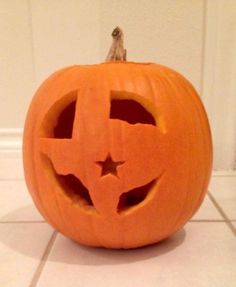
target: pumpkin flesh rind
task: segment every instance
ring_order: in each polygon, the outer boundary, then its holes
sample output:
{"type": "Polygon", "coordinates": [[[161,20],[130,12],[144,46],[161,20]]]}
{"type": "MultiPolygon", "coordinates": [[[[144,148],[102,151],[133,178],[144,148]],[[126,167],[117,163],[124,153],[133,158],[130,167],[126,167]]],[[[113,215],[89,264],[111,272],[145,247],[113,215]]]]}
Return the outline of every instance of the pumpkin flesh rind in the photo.
{"type": "Polygon", "coordinates": [[[154,64],[146,65],[135,63],[108,63],[92,66],[75,66],[64,70],[44,83],[35,96],[27,116],[24,135],[24,160],[26,181],[33,198],[40,211],[54,227],[69,237],[84,244],[117,248],[131,248],[154,243],[167,237],[180,228],[193,215],[200,205],[206,192],[212,166],[212,147],[209,127],[205,112],[194,89],[183,77],[168,68],[154,64]],[[73,94],[77,99],[72,139],[55,139],[46,136],[45,121],[50,127],[50,117],[53,119],[55,103],[73,94]],[[116,98],[130,98],[140,102],[157,119],[157,126],[138,124],[133,125],[119,120],[109,118],[111,99],[116,98]],[[54,172],[61,174],[72,173],[79,178],[88,189],[95,208],[82,207],[66,195],[56,179],[54,172]],[[155,187],[141,203],[119,213],[117,208],[121,194],[155,179],[157,180],[155,187]],[[126,161],[118,169],[119,179],[110,174],[101,177],[99,166],[94,162],[104,160],[109,152],[115,161],[126,161]],[[50,166],[48,158],[51,160],[54,170],[50,166]],[[51,109],[51,115],[47,118],[51,109]]]}

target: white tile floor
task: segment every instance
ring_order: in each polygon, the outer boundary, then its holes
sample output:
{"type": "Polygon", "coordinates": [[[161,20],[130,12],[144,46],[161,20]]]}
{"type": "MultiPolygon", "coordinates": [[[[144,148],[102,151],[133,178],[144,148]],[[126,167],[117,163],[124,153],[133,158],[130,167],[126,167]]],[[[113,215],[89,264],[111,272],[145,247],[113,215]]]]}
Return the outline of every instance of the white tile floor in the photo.
{"type": "Polygon", "coordinates": [[[54,231],[43,219],[34,206],[25,186],[23,175],[21,159],[17,157],[0,158],[0,287],[33,287],[58,286],[69,287],[116,286],[129,287],[133,286],[140,287],[172,287],[184,286],[199,287],[236,287],[236,173],[215,173],[212,178],[209,189],[210,191],[200,209],[188,224],[179,232],[164,242],[149,247],[126,251],[117,251],[84,247],[75,243],[54,231]]]}

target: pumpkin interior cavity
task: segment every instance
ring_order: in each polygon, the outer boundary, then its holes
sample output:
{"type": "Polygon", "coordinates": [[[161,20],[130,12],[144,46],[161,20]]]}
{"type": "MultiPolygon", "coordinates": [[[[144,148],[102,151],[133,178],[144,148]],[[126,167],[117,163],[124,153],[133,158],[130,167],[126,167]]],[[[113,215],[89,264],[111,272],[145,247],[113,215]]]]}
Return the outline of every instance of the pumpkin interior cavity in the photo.
{"type": "Polygon", "coordinates": [[[130,124],[135,124],[140,123],[145,124],[156,125],[156,122],[152,114],[147,111],[141,104],[136,101],[132,99],[112,99],[111,101],[110,116],[111,119],[117,119],[125,121],[129,123],[130,124]]]}
{"type": "Polygon", "coordinates": [[[79,206],[84,207],[89,207],[95,209],[88,190],[84,185],[77,177],[72,174],[64,175],[58,174],[55,169],[52,162],[48,157],[48,156],[42,153],[41,154],[41,158],[44,163],[45,164],[49,167],[48,172],[49,177],[55,178],[54,179],[61,188],[60,189],[65,195],[71,199],[73,203],[77,203],[79,206]]]}
{"type": "Polygon", "coordinates": [[[56,177],[61,186],[63,190],[73,201],[78,202],[82,205],[88,205],[93,206],[93,203],[89,194],[89,192],[88,190],[79,179],[72,174],[64,175],[60,175],[56,173],[56,177]]]}
{"type": "Polygon", "coordinates": [[[110,154],[109,153],[104,161],[98,161],[94,163],[98,164],[101,168],[101,177],[107,175],[107,174],[111,174],[117,177],[118,177],[117,171],[117,167],[125,163],[125,161],[113,161],[113,160],[110,154]]]}
{"type": "Polygon", "coordinates": [[[157,180],[156,179],[144,185],[133,189],[125,193],[121,194],[118,205],[117,209],[118,213],[121,213],[132,207],[137,205],[146,199],[146,198],[150,191],[151,193],[152,188],[155,184],[157,180]]]}
{"type": "Polygon", "coordinates": [[[74,117],[75,115],[76,101],[74,101],[68,105],[61,113],[58,118],[57,123],[53,131],[53,137],[56,138],[72,138],[73,127],[74,117]]]}
{"type": "Polygon", "coordinates": [[[77,91],[73,91],[60,99],[56,102],[54,104],[49,110],[45,116],[41,126],[40,133],[39,132],[40,137],[57,138],[72,138],[74,120],[76,107],[77,97],[77,91]]]}

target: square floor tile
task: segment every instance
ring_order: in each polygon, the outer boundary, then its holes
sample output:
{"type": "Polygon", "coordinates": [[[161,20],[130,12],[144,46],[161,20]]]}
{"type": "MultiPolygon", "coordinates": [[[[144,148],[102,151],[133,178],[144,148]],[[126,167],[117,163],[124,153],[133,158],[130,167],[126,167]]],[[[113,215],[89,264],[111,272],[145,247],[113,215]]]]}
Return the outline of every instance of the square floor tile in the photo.
{"type": "Polygon", "coordinates": [[[223,220],[222,216],[220,214],[210,199],[208,195],[206,195],[204,200],[202,204],[197,212],[192,219],[193,220],[223,220]]]}
{"type": "Polygon", "coordinates": [[[211,193],[230,220],[236,220],[236,177],[213,177],[210,183],[210,185],[209,189],[211,193]]]}
{"type": "Polygon", "coordinates": [[[7,180],[1,181],[0,179],[0,221],[6,222],[13,221],[44,221],[43,217],[39,213],[34,205],[25,183],[23,180],[7,180]]]}
{"type": "Polygon", "coordinates": [[[43,254],[52,235],[52,229],[45,223],[0,223],[0,287],[28,287],[39,264],[43,254]]]}
{"type": "Polygon", "coordinates": [[[9,157],[0,157],[0,180],[3,179],[22,179],[24,178],[23,165],[22,157],[20,154],[19,156],[9,157]]]}
{"type": "Polygon", "coordinates": [[[83,247],[60,235],[58,236],[56,240],[44,269],[38,282],[37,287],[53,286],[62,287],[75,287],[73,286],[90,287],[98,286],[107,287],[114,287],[118,286],[127,287],[142,287],[146,286],[151,287],[220,287],[224,286],[231,287],[235,287],[236,277],[236,238],[226,224],[222,222],[206,223],[192,222],[187,224],[185,228],[180,231],[175,235],[159,244],[144,248],[133,250],[111,250],[83,247]]]}

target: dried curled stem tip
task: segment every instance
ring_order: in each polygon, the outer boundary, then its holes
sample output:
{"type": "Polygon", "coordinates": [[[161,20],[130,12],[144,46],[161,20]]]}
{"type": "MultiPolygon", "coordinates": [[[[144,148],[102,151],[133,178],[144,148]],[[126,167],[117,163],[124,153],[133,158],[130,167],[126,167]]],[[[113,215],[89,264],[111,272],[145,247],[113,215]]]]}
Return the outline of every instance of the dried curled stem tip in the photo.
{"type": "Polygon", "coordinates": [[[124,48],[123,44],[123,40],[124,36],[122,30],[118,27],[116,27],[111,34],[113,38],[111,47],[107,56],[106,59],[107,62],[112,61],[126,61],[126,51],[124,48]]]}

